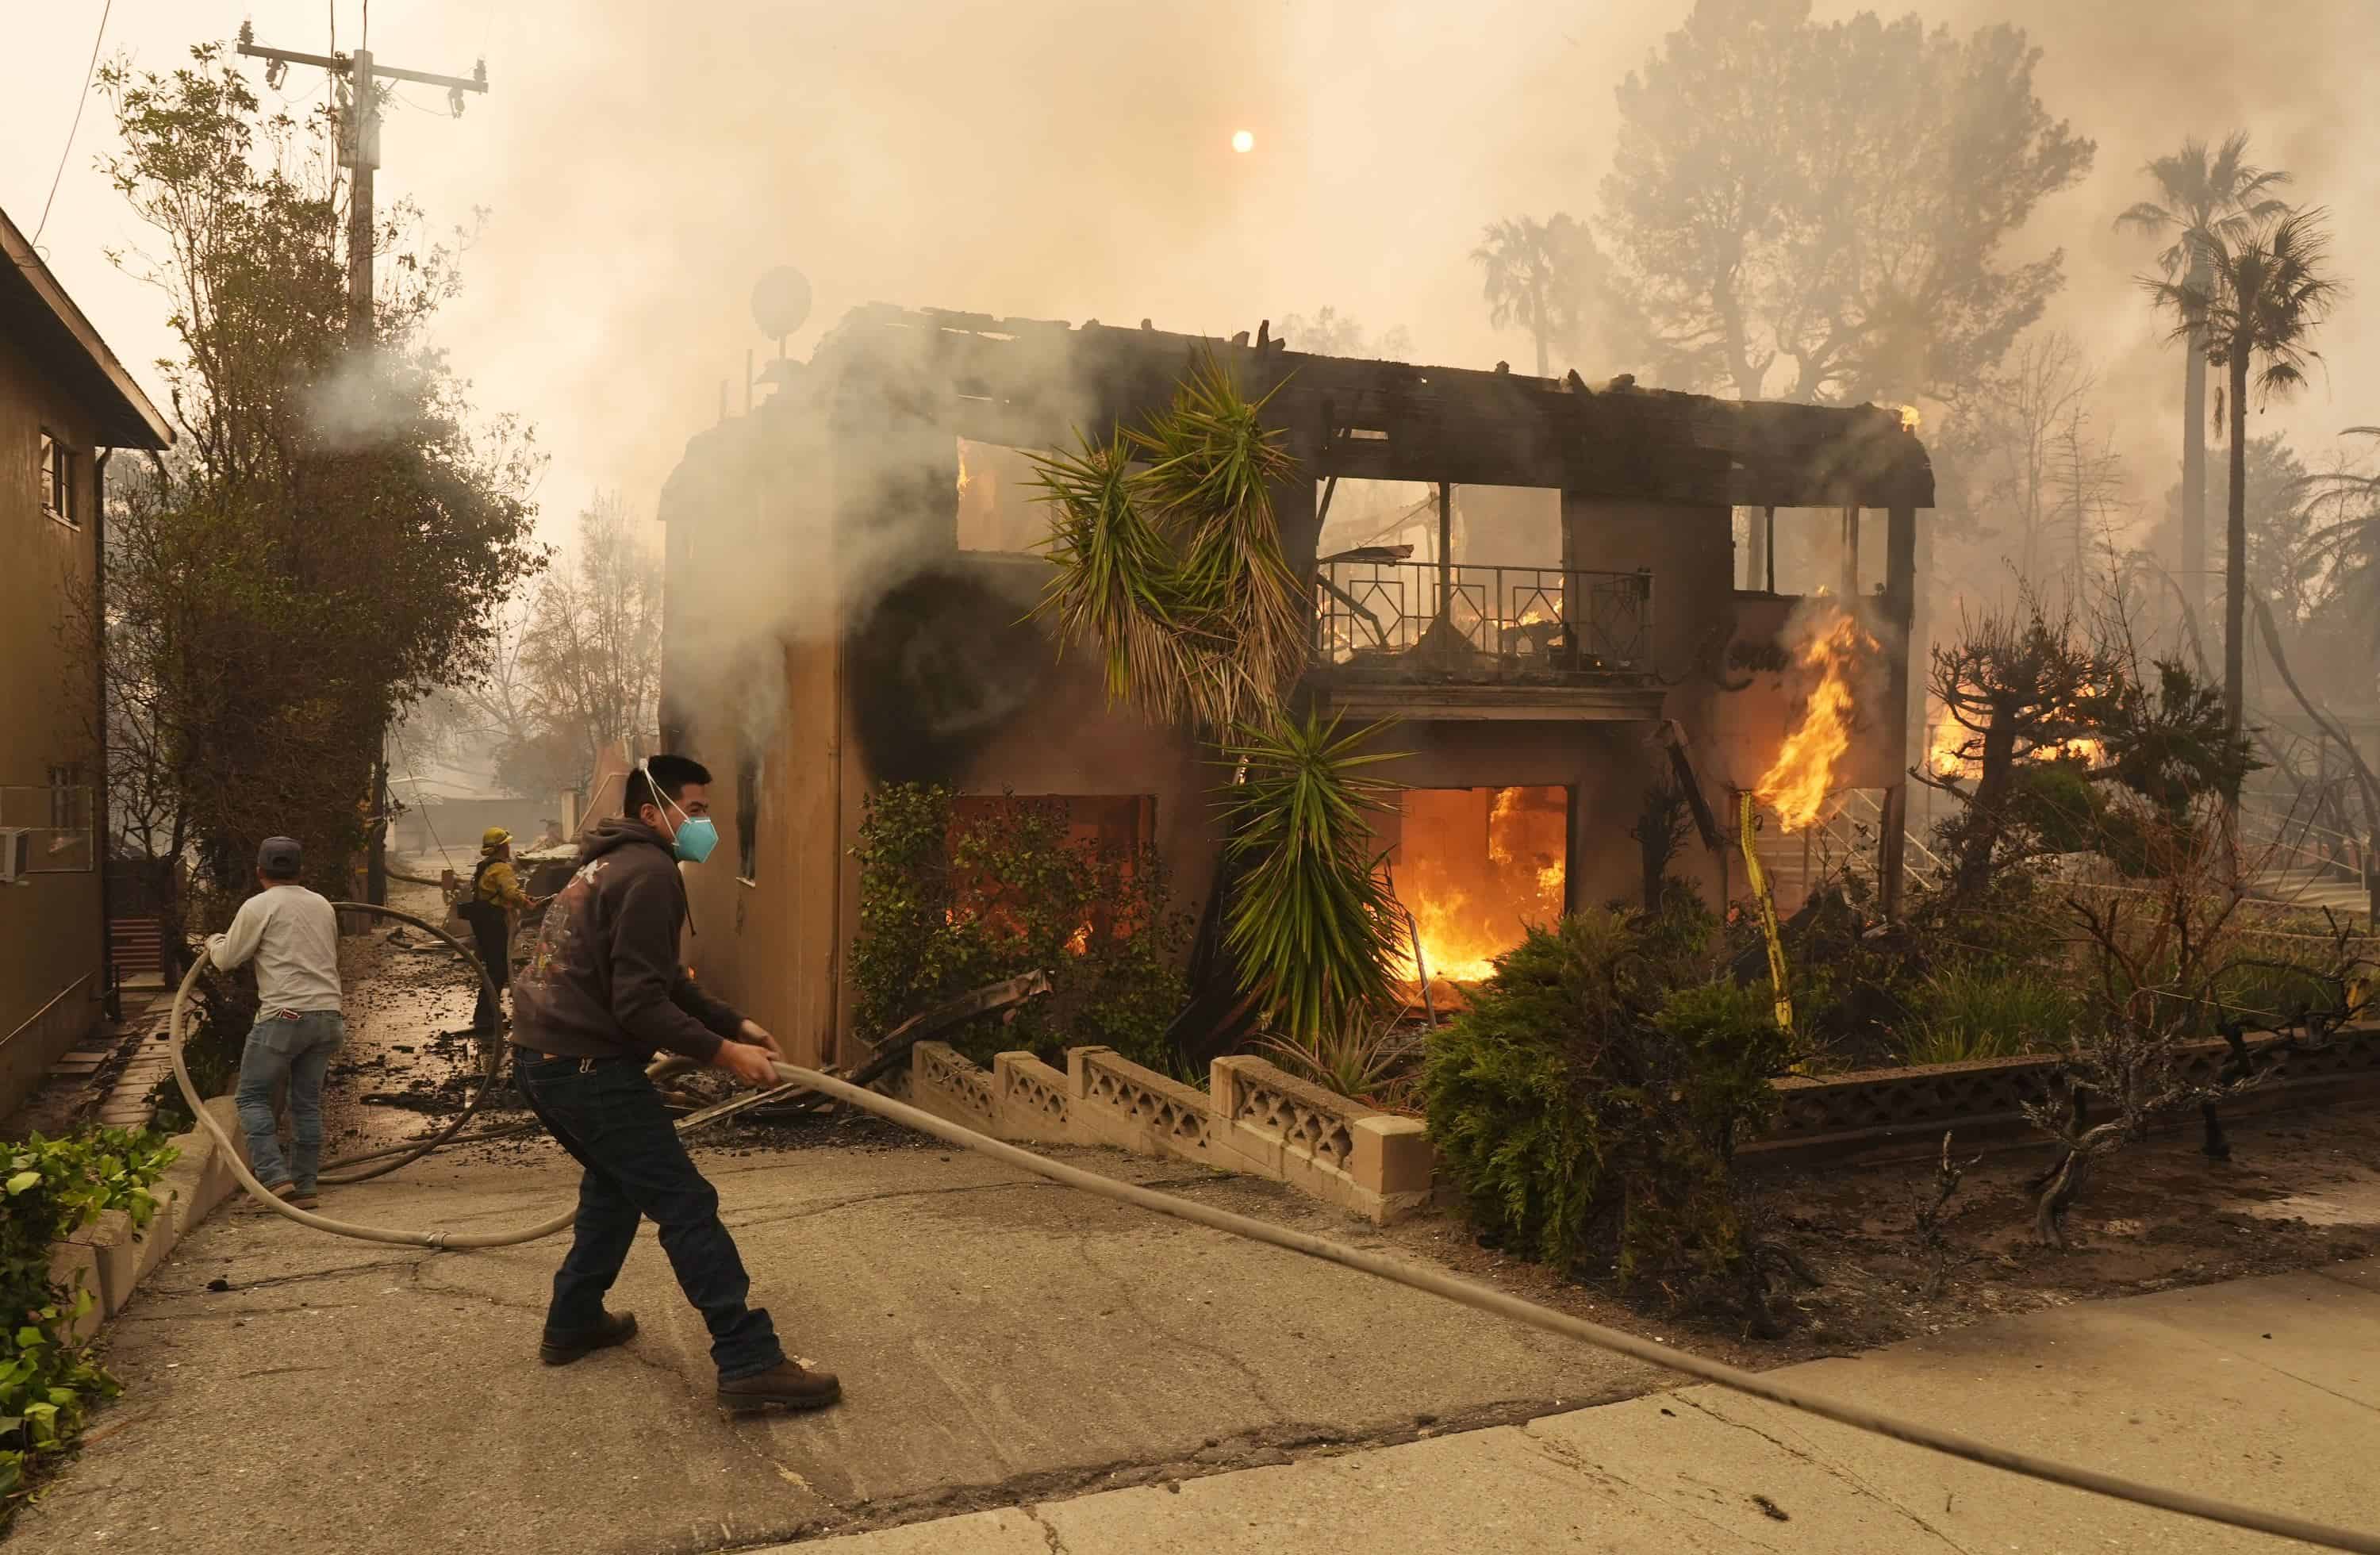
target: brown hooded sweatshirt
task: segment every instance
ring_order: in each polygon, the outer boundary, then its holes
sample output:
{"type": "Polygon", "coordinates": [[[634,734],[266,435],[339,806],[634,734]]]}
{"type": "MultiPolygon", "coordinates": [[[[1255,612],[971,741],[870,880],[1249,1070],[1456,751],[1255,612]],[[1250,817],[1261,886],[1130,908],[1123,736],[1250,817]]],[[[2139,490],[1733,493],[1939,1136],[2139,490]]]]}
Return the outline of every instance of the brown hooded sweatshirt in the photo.
{"type": "Polygon", "coordinates": [[[514,981],[515,1044],[540,1053],[580,1058],[627,1058],[645,1063],[660,1049],[710,1063],[722,1039],[737,1039],[744,1016],[696,987],[679,960],[679,933],[687,915],[686,895],[667,838],[639,822],[616,817],[601,822],[580,851],[577,870],[547,908],[530,962],[514,981]]]}

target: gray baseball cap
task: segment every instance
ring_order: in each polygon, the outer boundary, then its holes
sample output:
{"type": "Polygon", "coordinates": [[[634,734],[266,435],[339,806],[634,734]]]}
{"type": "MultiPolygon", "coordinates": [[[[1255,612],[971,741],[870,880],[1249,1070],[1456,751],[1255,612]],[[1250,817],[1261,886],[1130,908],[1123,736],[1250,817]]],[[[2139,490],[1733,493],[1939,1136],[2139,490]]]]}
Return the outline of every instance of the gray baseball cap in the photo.
{"type": "Polygon", "coordinates": [[[302,861],[302,845],[295,839],[284,835],[264,839],[259,849],[257,863],[259,870],[269,877],[283,879],[296,878],[300,872],[302,861]]]}

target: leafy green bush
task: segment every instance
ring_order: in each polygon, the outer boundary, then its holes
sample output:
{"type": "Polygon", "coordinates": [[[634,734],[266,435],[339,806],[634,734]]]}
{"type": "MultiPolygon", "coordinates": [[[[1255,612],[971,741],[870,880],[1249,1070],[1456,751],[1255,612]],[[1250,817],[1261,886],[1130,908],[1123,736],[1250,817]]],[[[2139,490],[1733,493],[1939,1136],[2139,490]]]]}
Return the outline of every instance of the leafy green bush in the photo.
{"type": "Polygon", "coordinates": [[[1597,1255],[1612,1257],[1622,1282],[1651,1282],[1677,1303],[1745,1276],[1748,1248],[1735,1205],[1731,1171],[1736,1144],[1767,1123],[1777,1102],[1767,1081],[1794,1063],[1799,1039],[1777,1028],[1767,987],[1711,980],[1704,962],[1715,923],[1691,894],[1664,893],[1674,905],[1657,917],[1629,917],[1605,908],[1578,913],[1549,928],[1536,928],[1470,995],[1470,1008],[1431,1039],[1423,1079],[1431,1137],[1449,1176],[1463,1189],[1474,1222],[1504,1247],[1571,1270],[1597,1255]]]}
{"type": "Polygon", "coordinates": [[[982,985],[1036,969],[1050,974],[1052,994],[1020,1012],[1011,1026],[980,1020],[951,1040],[979,1063],[1000,1051],[1022,1048],[1053,1058],[1067,1045],[1101,1044],[1150,1066],[1163,1067],[1166,1027],[1184,1000],[1180,962],[1190,933],[1189,918],[1172,908],[1166,871],[1152,848],[1121,852],[1073,841],[1062,803],[1009,797],[962,820],[948,788],[892,784],[870,795],[856,854],[861,864],[859,926],[851,954],[860,1036],[874,1041],[922,1009],[982,985]]]}
{"type": "Polygon", "coordinates": [[[1906,1062],[1914,1064],[1947,1063],[2056,1051],[2086,1011],[2070,982],[2040,969],[1984,960],[1961,960],[1948,964],[1926,977],[1911,996],[1911,1015],[1904,1028],[1906,1062]]]}
{"type": "Polygon", "coordinates": [[[173,1161],[175,1151],[157,1132],[98,1128],[54,1140],[34,1135],[19,1144],[0,1144],[0,1531],[4,1531],[39,1464],[72,1446],[91,1401],[115,1396],[119,1384],[82,1349],[68,1342],[73,1323],[90,1310],[96,1294],[87,1288],[63,1289],[49,1280],[51,1244],[113,1209],[125,1209],[136,1229],[146,1229],[157,1208],[147,1189],[173,1161]]]}

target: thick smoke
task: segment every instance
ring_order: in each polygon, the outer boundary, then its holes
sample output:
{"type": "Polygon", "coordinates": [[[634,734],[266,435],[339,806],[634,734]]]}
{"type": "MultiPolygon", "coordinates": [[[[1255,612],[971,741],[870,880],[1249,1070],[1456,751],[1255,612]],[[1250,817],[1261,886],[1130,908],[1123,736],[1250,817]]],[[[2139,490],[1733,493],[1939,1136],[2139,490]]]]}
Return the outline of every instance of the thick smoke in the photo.
{"type": "MultiPolygon", "coordinates": [[[[1597,9],[1532,0],[1453,8],[1419,0],[1286,6],[1239,0],[1185,9],[1055,4],[990,9],[949,0],[881,7],[793,7],[731,0],[683,29],[626,0],[563,6],[509,6],[487,44],[503,87],[483,106],[500,120],[488,162],[450,172],[495,218],[471,259],[459,341],[483,335],[516,358],[481,378],[522,383],[565,470],[581,451],[602,468],[590,480],[652,492],[757,341],[744,301],[762,267],[790,261],[818,285],[810,337],[867,299],[1228,333],[1329,304],[1373,327],[1408,327],[1416,360],[1481,365],[1528,356],[1526,337],[1488,326],[1469,250],[1489,219],[1594,208],[1616,116],[1611,90],[1687,13],[1684,0],[1597,9]],[[1239,128],[1257,137],[1247,156],[1228,150],[1239,128]]],[[[2300,0],[2242,49],[2239,7],[2209,0],[2075,6],[2046,0],[1929,0],[1912,8],[1956,30],[2010,20],[2044,50],[2037,79],[2046,106],[2100,144],[2092,176],[2045,204],[2018,249],[2065,249],[2069,284],[2046,322],[2076,333],[2101,370],[2100,410],[2152,505],[2174,477],[2180,360],[2133,285],[2154,246],[2111,224],[2143,191],[2139,167],[2185,137],[2249,128],[2261,157],[2297,172],[2296,194],[2333,208],[2341,256],[2375,250],[2380,168],[2362,155],[2380,110],[2361,79],[2372,12],[2364,0],[2300,0]]],[[[2333,382],[2263,419],[2325,443],[2345,423],[2380,419],[2380,368],[2362,364],[2363,308],[2352,305],[2325,334],[2333,382]]],[[[1913,7],[1819,0],[1820,18],[1913,7]]],[[[1578,362],[1590,381],[1644,363],[1578,362]]]]}
{"type": "MultiPolygon", "coordinates": [[[[528,0],[505,7],[382,9],[372,45],[385,59],[456,69],[484,52],[494,89],[455,123],[419,89],[394,103],[383,139],[382,195],[410,195],[443,220],[484,206],[491,215],[463,259],[467,287],[439,325],[479,404],[527,414],[553,456],[542,505],[564,524],[594,490],[618,489],[644,510],[721,405],[741,411],[746,351],[774,356],[748,317],[750,284],[771,264],[796,264],[817,286],[813,319],[789,343],[796,359],[853,307],[872,300],[1221,334],[1329,306],[1373,330],[1407,329],[1415,361],[1527,361],[1526,336],[1489,326],[1470,250],[1486,222],[1516,214],[1593,213],[1617,123],[1613,89],[1688,13],[1688,0],[1589,8],[1553,0],[1381,0],[1159,7],[1055,3],[990,8],[957,0],[838,8],[722,0],[693,20],[626,0],[528,0]]],[[[2133,512],[2154,519],[2176,471],[2180,360],[2134,285],[2155,246],[2111,223],[2144,188],[2140,165],[2190,136],[2251,130],[2259,158],[2295,172],[2294,196],[2331,207],[2342,269],[2380,248],[2380,166],[2367,156],[2380,106],[2367,87],[2369,0],[2296,0],[2242,46],[2244,10],[2218,0],[1926,0],[1912,6],[1817,0],[1820,18],[1910,9],[1958,30],[2012,21],[2043,51],[2036,79],[2046,107],[2099,142],[2093,175],[2040,209],[2012,258],[2063,248],[2069,282],[2043,323],[2073,333],[2101,375],[2093,412],[2126,458],[2133,512]]],[[[146,293],[75,255],[140,241],[103,188],[69,183],[47,242],[128,361],[161,350],[146,293]]],[[[2328,372],[2303,396],[2252,421],[2320,454],[2344,425],[2380,420],[2380,354],[2368,350],[2374,288],[2369,280],[2323,333],[2328,372]]],[[[801,621],[815,533],[798,525],[749,536],[749,572],[790,591],[782,601],[722,601],[721,618],[801,621]]],[[[241,9],[169,7],[117,37],[145,65],[170,67],[194,30],[228,33],[241,9]]],[[[322,47],[320,6],[256,0],[258,33],[297,47],[322,47]]],[[[31,18],[31,43],[72,66],[89,43],[79,20],[31,18]]],[[[1574,364],[1591,382],[1645,363],[1595,358],[1574,364]]],[[[320,78],[292,79],[300,105],[320,78]]]]}
{"type": "MultiPolygon", "coordinates": [[[[817,310],[795,352],[855,304],[874,299],[1223,333],[1329,306],[1372,327],[1409,329],[1413,360],[1479,365],[1528,358],[1526,337],[1488,326],[1469,250],[1490,219],[1591,210],[1612,148],[1615,84],[1688,14],[1688,0],[1585,7],[1567,0],[1312,0],[1164,7],[1052,0],[1000,7],[947,0],[850,7],[721,0],[690,17],[630,0],[519,0],[507,6],[380,7],[371,46],[389,61],[443,71],[486,55],[493,90],[453,122],[429,89],[402,88],[383,135],[382,196],[412,195],[442,222],[484,206],[491,216],[463,260],[468,288],[440,326],[480,404],[526,414],[554,457],[543,505],[563,522],[599,489],[645,506],[735,378],[757,338],[745,300],[762,268],[793,262],[818,283],[817,310]],[[1247,156],[1228,150],[1237,128],[1257,138],[1247,156]]],[[[2046,106],[2099,142],[2095,172],[2040,210],[2020,249],[2066,249],[2069,285],[2046,321],[2077,335],[2101,370],[2100,405],[2152,516],[2175,472],[2180,361],[2131,286],[2152,247],[2111,222],[2142,190],[2140,164],[2191,136],[2250,129],[2261,158],[2297,173],[2296,194],[2332,208],[2342,260],[2380,249],[2380,165],[2368,156],[2380,102],[2368,89],[2371,0],[2291,0],[2269,19],[2229,0],[1816,0],[1819,18],[1911,11],[1959,30],[2012,21],[2044,51],[2037,78],[2046,106]]],[[[69,176],[45,240],[63,278],[130,363],[167,348],[154,298],[100,255],[147,240],[101,178],[69,176]]],[[[195,35],[227,36],[246,14],[267,41],[322,50],[324,7],[298,0],[204,1],[118,14],[109,37],[146,67],[171,67],[195,35]]],[[[11,40],[24,67],[0,93],[0,139],[39,144],[55,135],[91,44],[87,15],[30,6],[11,40]]],[[[2320,448],[2345,424],[2380,421],[2380,354],[2368,350],[2376,288],[2369,281],[2325,333],[2330,382],[2260,420],[2320,448]]],[[[45,193],[32,160],[0,197],[21,217],[45,193]]],[[[321,74],[295,71],[285,90],[295,110],[320,97],[321,74]]],[[[1590,381],[1645,364],[1601,359],[1575,363],[1590,381]]],[[[340,5],[340,48],[355,46],[356,7],[340,5]]]]}
{"type": "MultiPolygon", "coordinates": [[[[1061,441],[1089,421],[1093,399],[1074,378],[1070,354],[1028,334],[1002,351],[1015,374],[995,384],[961,381],[922,331],[855,320],[829,334],[808,360],[773,368],[754,412],[731,416],[693,441],[660,503],[685,565],[673,570],[673,681],[694,698],[730,709],[745,750],[767,748],[788,703],[786,675],[818,672],[821,648],[845,634],[864,718],[859,735],[888,777],[925,777],[948,768],[962,748],[997,729],[1035,689],[1051,657],[1026,617],[1041,579],[1030,566],[988,581],[978,570],[951,568],[963,468],[961,444],[948,423],[958,393],[996,389],[1011,415],[1061,441]]],[[[1046,530],[1046,513],[1029,486],[1011,480],[999,493],[1004,516],[1046,530]]]]}

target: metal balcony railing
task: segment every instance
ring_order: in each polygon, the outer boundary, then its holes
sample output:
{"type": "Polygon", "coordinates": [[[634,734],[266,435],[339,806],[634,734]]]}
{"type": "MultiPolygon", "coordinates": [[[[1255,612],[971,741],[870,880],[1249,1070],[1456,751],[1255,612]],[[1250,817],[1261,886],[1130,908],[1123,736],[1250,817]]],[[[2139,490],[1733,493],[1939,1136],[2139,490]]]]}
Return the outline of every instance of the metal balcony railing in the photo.
{"type": "Polygon", "coordinates": [[[1644,674],[1648,657],[1653,616],[1653,577],[1648,569],[1627,573],[1434,563],[1358,556],[1330,558],[1318,565],[1316,583],[1317,662],[1344,670],[1492,682],[1644,674]]]}

